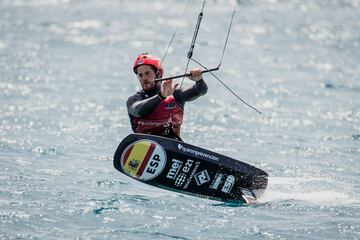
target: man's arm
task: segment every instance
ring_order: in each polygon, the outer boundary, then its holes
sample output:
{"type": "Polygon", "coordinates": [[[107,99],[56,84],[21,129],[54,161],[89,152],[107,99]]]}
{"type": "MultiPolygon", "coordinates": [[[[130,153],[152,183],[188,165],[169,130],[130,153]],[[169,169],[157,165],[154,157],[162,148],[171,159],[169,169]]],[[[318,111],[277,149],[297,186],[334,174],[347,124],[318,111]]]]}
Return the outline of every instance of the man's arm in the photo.
{"type": "Polygon", "coordinates": [[[140,117],[145,116],[153,112],[158,105],[160,104],[161,100],[158,96],[158,95],[145,99],[139,94],[138,93],[128,98],[127,103],[127,109],[130,114],[136,117],[140,117]]]}
{"type": "Polygon", "coordinates": [[[187,101],[191,101],[207,93],[208,88],[206,82],[202,79],[197,81],[196,81],[194,85],[188,88],[184,89],[178,89],[174,91],[174,96],[178,101],[183,103],[187,101]]]}

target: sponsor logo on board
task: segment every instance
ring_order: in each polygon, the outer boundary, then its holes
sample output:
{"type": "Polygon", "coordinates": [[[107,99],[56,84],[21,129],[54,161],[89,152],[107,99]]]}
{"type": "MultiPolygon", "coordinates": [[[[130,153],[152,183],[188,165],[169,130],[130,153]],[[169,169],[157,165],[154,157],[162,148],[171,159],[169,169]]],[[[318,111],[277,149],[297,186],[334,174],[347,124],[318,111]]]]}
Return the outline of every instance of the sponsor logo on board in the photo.
{"type": "Polygon", "coordinates": [[[230,193],[234,185],[235,181],[235,177],[232,175],[228,175],[222,188],[221,191],[225,193],[230,193]]]}
{"type": "Polygon", "coordinates": [[[198,186],[199,186],[210,181],[210,177],[207,170],[204,170],[196,174],[195,175],[195,180],[198,186]]]}
{"type": "Polygon", "coordinates": [[[210,186],[211,189],[217,190],[219,187],[222,181],[224,174],[220,173],[217,173],[214,178],[214,180],[210,186]]]}
{"type": "Polygon", "coordinates": [[[190,153],[196,156],[197,157],[201,157],[216,161],[219,161],[219,158],[213,155],[208,154],[191,148],[188,148],[179,143],[178,145],[178,149],[184,152],[185,153],[190,153]]]}
{"type": "Polygon", "coordinates": [[[175,181],[175,186],[180,187],[182,187],[186,180],[187,176],[185,173],[182,173],[178,175],[175,181]]]}
{"type": "Polygon", "coordinates": [[[145,181],[150,180],[158,176],[163,170],[166,164],[167,159],[165,150],[157,143],[153,141],[147,139],[145,140],[140,140],[133,143],[126,147],[121,156],[121,167],[125,174],[137,179],[145,181]]]}
{"type": "MultiPolygon", "coordinates": [[[[199,166],[200,166],[200,162],[198,160],[195,164],[195,165],[188,178],[187,177],[186,183],[183,188],[183,189],[187,189],[196,172],[199,166]]],[[[189,170],[190,172],[190,169],[189,170]]]]}
{"type": "Polygon", "coordinates": [[[183,164],[183,162],[179,160],[175,159],[172,159],[172,162],[171,167],[166,177],[171,179],[175,179],[179,172],[183,164]]]}
{"type": "Polygon", "coordinates": [[[200,162],[199,161],[195,162],[195,161],[191,159],[187,159],[185,162],[180,160],[174,159],[172,159],[171,166],[167,173],[166,178],[173,179],[174,181],[174,185],[177,187],[185,189],[188,188],[189,185],[191,181],[194,177],[199,166],[200,166],[200,162]]]}

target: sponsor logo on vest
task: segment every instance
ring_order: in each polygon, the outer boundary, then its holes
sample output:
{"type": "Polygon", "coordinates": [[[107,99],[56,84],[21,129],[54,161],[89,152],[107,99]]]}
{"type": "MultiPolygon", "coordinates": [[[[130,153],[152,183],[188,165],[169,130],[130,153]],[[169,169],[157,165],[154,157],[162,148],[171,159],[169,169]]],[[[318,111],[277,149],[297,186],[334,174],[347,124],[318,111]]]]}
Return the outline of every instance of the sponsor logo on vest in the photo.
{"type": "Polygon", "coordinates": [[[176,103],[172,102],[167,104],[166,103],[165,109],[168,110],[174,109],[176,107],[176,103]]]}
{"type": "Polygon", "coordinates": [[[219,161],[219,158],[213,155],[208,154],[203,152],[201,152],[197,150],[185,147],[181,144],[179,142],[178,146],[179,147],[177,148],[185,153],[190,153],[196,156],[196,157],[200,157],[198,156],[205,158],[217,161],[219,161]]]}
{"type": "Polygon", "coordinates": [[[228,175],[225,181],[224,185],[221,190],[222,192],[226,193],[230,193],[230,192],[232,189],[234,185],[235,181],[235,177],[232,175],[228,175]]]}
{"type": "Polygon", "coordinates": [[[163,170],[166,164],[167,159],[165,150],[162,147],[162,146],[155,142],[150,140],[140,140],[133,143],[126,147],[122,154],[121,159],[121,167],[124,172],[131,177],[141,180],[150,180],[158,176],[163,170]]]}
{"type": "Polygon", "coordinates": [[[210,181],[210,178],[207,170],[204,170],[196,174],[195,175],[195,180],[198,186],[199,186],[210,181]]]}

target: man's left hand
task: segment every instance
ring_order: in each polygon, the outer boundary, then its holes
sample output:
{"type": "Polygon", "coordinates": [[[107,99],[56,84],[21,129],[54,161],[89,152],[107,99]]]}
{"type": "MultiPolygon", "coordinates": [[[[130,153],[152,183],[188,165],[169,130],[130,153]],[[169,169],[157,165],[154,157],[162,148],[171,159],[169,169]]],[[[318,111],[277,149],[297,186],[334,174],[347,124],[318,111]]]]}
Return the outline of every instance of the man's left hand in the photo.
{"type": "Polygon", "coordinates": [[[189,79],[194,81],[198,81],[202,79],[202,70],[199,68],[195,68],[190,71],[190,75],[188,77],[189,79]]]}

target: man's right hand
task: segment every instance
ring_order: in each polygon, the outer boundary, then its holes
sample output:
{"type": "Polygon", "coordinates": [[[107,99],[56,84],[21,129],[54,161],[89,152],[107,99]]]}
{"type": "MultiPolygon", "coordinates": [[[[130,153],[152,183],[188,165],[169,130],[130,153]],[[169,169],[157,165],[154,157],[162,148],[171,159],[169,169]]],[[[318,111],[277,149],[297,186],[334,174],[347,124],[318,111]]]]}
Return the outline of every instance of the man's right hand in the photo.
{"type": "Polygon", "coordinates": [[[177,88],[178,84],[174,84],[176,85],[172,86],[172,79],[168,80],[167,80],[162,83],[161,91],[161,95],[164,97],[166,97],[172,95],[176,88],[177,88]]]}

